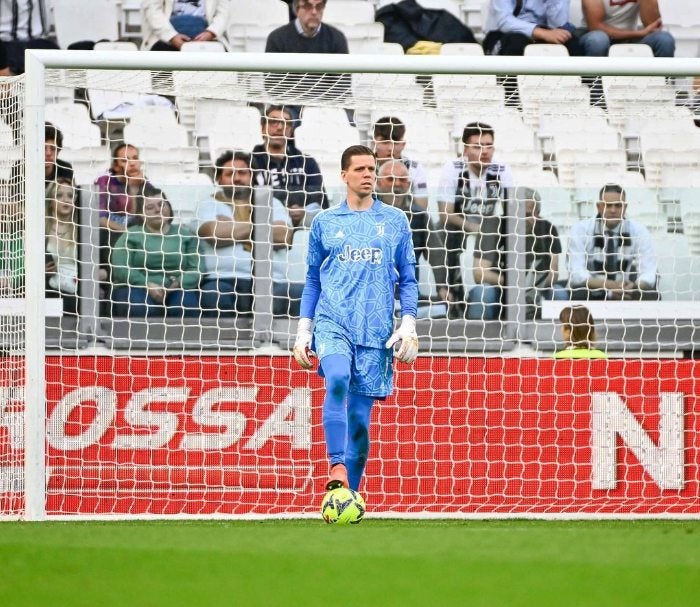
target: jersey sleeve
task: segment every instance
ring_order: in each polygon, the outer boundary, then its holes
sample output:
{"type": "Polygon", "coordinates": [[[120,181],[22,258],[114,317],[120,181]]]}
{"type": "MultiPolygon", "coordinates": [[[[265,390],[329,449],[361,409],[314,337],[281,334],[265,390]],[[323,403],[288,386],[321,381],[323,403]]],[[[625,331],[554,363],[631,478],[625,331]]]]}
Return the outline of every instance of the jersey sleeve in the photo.
{"type": "Polygon", "coordinates": [[[320,267],[327,256],[327,251],[324,250],[322,238],[322,228],[320,220],[320,216],[315,216],[312,222],[309,238],[307,257],[307,267],[315,266],[320,267]]]}
{"type": "Polygon", "coordinates": [[[416,317],[417,313],[418,293],[418,286],[415,269],[416,263],[415,252],[410,227],[407,219],[404,214],[402,221],[401,234],[397,251],[396,261],[396,265],[399,277],[399,297],[402,316],[407,315],[416,317]]]}

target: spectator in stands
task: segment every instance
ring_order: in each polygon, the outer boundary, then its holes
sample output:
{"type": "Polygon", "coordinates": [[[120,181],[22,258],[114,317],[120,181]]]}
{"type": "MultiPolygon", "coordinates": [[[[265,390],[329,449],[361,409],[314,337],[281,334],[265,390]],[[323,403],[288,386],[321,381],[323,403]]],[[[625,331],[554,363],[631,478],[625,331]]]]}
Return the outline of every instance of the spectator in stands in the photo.
{"type": "Polygon", "coordinates": [[[484,30],[486,34],[483,43],[485,54],[515,56],[524,54],[525,47],[532,43],[561,44],[566,46],[570,55],[580,55],[581,51],[578,39],[575,35],[576,27],[569,22],[569,0],[529,0],[525,2],[518,0],[490,0],[484,30]]]}
{"type": "Polygon", "coordinates": [[[229,17],[229,0],[141,0],[142,12],[142,50],[179,51],[184,43],[190,41],[204,42],[218,40],[225,44],[225,33],[229,17]]]}
{"type": "Polygon", "coordinates": [[[25,277],[24,220],[24,203],[20,200],[14,181],[0,181],[0,297],[22,297],[25,277]]]}
{"type": "MultiPolygon", "coordinates": [[[[268,35],[265,51],[271,53],[308,53],[345,54],[349,52],[347,39],[342,31],[322,21],[326,0],[294,0],[291,5],[297,17],[292,21],[274,30],[268,35]]],[[[270,77],[265,78],[265,86],[270,95],[287,94],[292,89],[297,90],[302,98],[304,94],[313,99],[327,99],[340,100],[351,93],[351,79],[349,74],[331,74],[307,73],[305,74],[287,74],[284,78],[270,77]]],[[[299,118],[301,108],[297,106],[287,106],[287,110],[295,119],[299,118]]],[[[353,121],[352,110],[347,110],[350,122],[353,121]]]]}
{"type": "Polygon", "coordinates": [[[485,123],[474,122],[466,125],[462,135],[463,152],[460,157],[445,164],[442,171],[438,196],[438,206],[442,225],[446,232],[447,265],[449,290],[457,312],[464,309],[465,296],[461,265],[461,256],[466,247],[468,234],[475,234],[475,253],[483,250],[481,243],[483,235],[497,235],[499,231],[499,216],[504,212],[507,189],[513,186],[511,171],[506,165],[493,162],[494,149],[494,129],[485,123]]]}
{"type": "Polygon", "coordinates": [[[26,49],[59,49],[58,45],[48,37],[48,10],[44,0],[0,0],[0,74],[5,76],[23,74],[25,69],[24,54],[26,49]]]}
{"type": "Polygon", "coordinates": [[[272,261],[273,315],[278,316],[285,316],[298,317],[305,279],[290,267],[290,254],[294,245],[294,238],[309,227],[304,225],[303,218],[305,212],[303,208],[298,206],[290,207],[287,214],[281,202],[273,197],[272,222],[272,234],[273,252],[272,261]]]}
{"type": "Polygon", "coordinates": [[[73,185],[72,180],[60,177],[48,184],[46,192],[47,213],[45,229],[46,239],[46,263],[47,295],[60,296],[63,300],[64,313],[77,314],[78,264],[78,230],[79,223],[77,199],[78,191],[73,185]]]}
{"type": "Polygon", "coordinates": [[[373,129],[373,145],[379,166],[391,160],[401,160],[408,170],[412,192],[412,203],[425,210],[428,204],[428,196],[427,179],[424,169],[419,163],[404,156],[403,151],[406,145],[405,137],[406,127],[398,117],[386,116],[378,119],[375,123],[373,129]]]}
{"type": "Polygon", "coordinates": [[[525,202],[526,230],[526,242],[525,246],[526,254],[525,266],[527,273],[527,286],[526,299],[527,305],[526,318],[531,319],[536,317],[541,299],[549,299],[562,300],[568,299],[568,291],[558,282],[559,256],[562,252],[562,248],[557,229],[552,223],[540,216],[541,197],[537,191],[526,187],[518,187],[515,191],[515,200],[525,202]]]}
{"type": "Polygon", "coordinates": [[[322,23],[326,0],[294,0],[292,5],[296,16],[295,20],[272,31],[268,36],[265,51],[273,53],[325,53],[348,54],[348,45],[345,35],[338,29],[328,24],[322,23]]]}
{"type": "Polygon", "coordinates": [[[169,316],[196,316],[200,313],[199,306],[198,288],[201,279],[200,268],[199,239],[187,228],[173,223],[174,215],[170,204],[163,192],[149,185],[144,189],[142,207],[143,221],[131,226],[118,239],[112,255],[112,277],[115,288],[113,294],[115,315],[134,318],[169,316]]]}
{"type": "Polygon", "coordinates": [[[194,228],[202,240],[203,270],[202,295],[201,302],[204,313],[209,316],[226,316],[235,313],[249,313],[252,309],[252,233],[253,229],[252,208],[253,189],[252,184],[251,157],[248,153],[227,151],[217,158],[215,165],[215,179],[218,189],[214,197],[201,203],[198,208],[194,228]]]}
{"type": "Polygon", "coordinates": [[[582,0],[583,13],[588,30],[581,38],[580,43],[585,56],[607,56],[610,46],[617,43],[639,43],[648,45],[652,50],[655,57],[673,57],[675,53],[675,40],[669,32],[662,30],[663,24],[657,0],[639,0],[623,2],[612,0],[582,0]],[[642,27],[637,26],[640,20],[642,27]]]}
{"type": "Polygon", "coordinates": [[[654,248],[650,234],[644,226],[637,222],[626,218],[626,196],[622,187],[616,184],[606,184],[600,191],[596,217],[578,222],[571,228],[568,250],[571,297],[576,300],[619,300],[660,299],[656,290],[657,276],[657,266],[654,248]]]}
{"type": "Polygon", "coordinates": [[[266,110],[261,120],[263,143],[254,147],[252,154],[252,165],[257,185],[267,185],[273,188],[274,196],[290,207],[302,205],[309,217],[322,208],[327,207],[327,200],[320,168],[315,159],[304,154],[294,146],[292,139],[293,117],[285,106],[271,105],[266,110]]]}
{"type": "MultiPolygon", "coordinates": [[[[412,185],[409,169],[403,160],[392,159],[385,162],[379,166],[376,187],[376,194],[382,202],[399,208],[405,212],[408,218],[411,229],[414,248],[417,262],[423,256],[432,268],[438,296],[443,301],[449,301],[450,297],[447,287],[444,243],[440,237],[440,232],[433,226],[428,212],[422,207],[416,204],[412,190],[412,185]]],[[[416,279],[418,280],[418,265],[416,265],[416,279]]]]}
{"type": "Polygon", "coordinates": [[[562,308],[559,318],[561,325],[562,337],[567,347],[553,355],[555,359],[607,359],[606,353],[595,348],[596,338],[596,333],[594,320],[589,309],[582,305],[562,308]]]}
{"type": "Polygon", "coordinates": [[[63,144],[63,136],[61,131],[48,121],[45,125],[45,186],[48,186],[50,183],[65,180],[72,182],[74,174],[71,164],[57,157],[60,152],[63,144]]]}
{"type": "Polygon", "coordinates": [[[135,146],[125,143],[121,143],[112,149],[112,164],[110,170],[96,179],[95,184],[99,190],[100,226],[108,237],[103,239],[103,246],[114,243],[119,236],[129,227],[141,219],[141,210],[138,205],[142,199],[144,190],[149,184],[143,172],[138,150],[135,146]]]}

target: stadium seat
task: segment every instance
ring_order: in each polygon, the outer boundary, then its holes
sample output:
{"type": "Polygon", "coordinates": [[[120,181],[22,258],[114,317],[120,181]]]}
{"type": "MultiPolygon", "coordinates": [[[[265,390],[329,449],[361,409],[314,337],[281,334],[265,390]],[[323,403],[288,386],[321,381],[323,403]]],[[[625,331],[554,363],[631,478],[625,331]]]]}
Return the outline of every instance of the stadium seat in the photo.
{"type": "Polygon", "coordinates": [[[446,43],[441,46],[440,51],[440,55],[455,55],[478,56],[484,55],[482,45],[475,43],[446,43]]]}
{"type": "Polygon", "coordinates": [[[546,107],[551,111],[557,111],[560,107],[562,113],[570,113],[575,114],[580,110],[589,106],[590,96],[588,87],[582,84],[580,78],[576,76],[545,76],[517,75],[517,81],[524,122],[538,130],[541,110],[546,107]]]}
{"type": "Polygon", "coordinates": [[[648,58],[653,57],[653,52],[650,46],[645,44],[623,43],[619,43],[611,46],[608,53],[608,56],[613,57],[644,57],[648,58]]]}
{"type": "Polygon", "coordinates": [[[550,57],[568,57],[569,55],[568,49],[563,44],[530,44],[525,47],[524,55],[527,56],[550,57]]]}
{"type": "Polygon", "coordinates": [[[255,107],[233,105],[228,102],[217,100],[198,99],[195,123],[195,132],[199,146],[208,149],[212,162],[225,150],[239,150],[249,152],[257,145],[262,143],[261,118],[260,112],[255,107]]]}
{"type": "Polygon", "coordinates": [[[136,43],[129,41],[117,40],[115,41],[100,41],[95,43],[94,50],[105,51],[138,51],[139,49],[136,43]]]}
{"type": "Polygon", "coordinates": [[[68,102],[70,103],[48,104],[45,108],[45,120],[55,125],[63,133],[63,150],[59,156],[73,165],[74,173],[74,178],[77,184],[88,184],[93,182],[95,178],[109,167],[110,157],[109,147],[101,144],[100,128],[91,121],[87,107],[83,104],[68,102]]]}
{"type": "Polygon", "coordinates": [[[215,40],[210,41],[190,41],[183,44],[181,48],[181,52],[226,52],[226,48],[222,42],[215,40]]]}
{"type": "Polygon", "coordinates": [[[289,22],[288,5],[280,0],[257,0],[253,2],[246,0],[230,0],[230,18],[227,30],[227,38],[232,51],[244,52],[264,51],[267,36],[272,30],[289,22]]]}
{"type": "Polygon", "coordinates": [[[423,105],[424,88],[417,83],[414,74],[394,74],[352,73],[352,90],[357,108],[370,108],[375,107],[379,104],[400,104],[400,107],[405,107],[413,109],[420,109],[423,105]]]}
{"type": "Polygon", "coordinates": [[[403,47],[397,43],[387,42],[383,42],[380,48],[381,54],[392,55],[403,55],[404,53],[403,47]]]}
{"type": "Polygon", "coordinates": [[[324,10],[323,21],[342,29],[343,26],[348,25],[365,24],[374,22],[374,4],[369,0],[335,0],[327,3],[324,10]]]}
{"type": "Polygon", "coordinates": [[[691,0],[683,2],[676,0],[659,0],[658,4],[665,28],[669,30],[676,40],[676,57],[700,57],[700,3],[691,0]]]}
{"type": "Polygon", "coordinates": [[[374,54],[378,53],[384,41],[384,27],[382,23],[374,22],[369,23],[353,24],[346,24],[338,27],[346,36],[350,53],[367,54],[374,54]]]}
{"type": "Polygon", "coordinates": [[[158,187],[164,191],[172,207],[177,219],[185,224],[196,216],[198,204],[214,195],[216,189],[210,177],[203,173],[194,173],[189,174],[173,174],[165,176],[153,177],[149,175],[149,179],[158,187]]]}
{"type": "Polygon", "coordinates": [[[112,0],[70,0],[53,2],[53,15],[56,38],[59,45],[62,49],[66,49],[71,43],[87,40],[116,40],[120,37],[118,11],[117,4],[112,0]],[[89,14],[89,20],[85,20],[89,14]]]}
{"type": "Polygon", "coordinates": [[[435,74],[432,79],[435,100],[439,111],[445,113],[458,110],[463,112],[470,107],[482,109],[488,107],[497,110],[504,107],[504,88],[498,85],[494,75],[461,75],[435,74]]]}
{"type": "Polygon", "coordinates": [[[92,70],[86,70],[88,97],[90,105],[90,112],[93,120],[129,116],[132,106],[144,102],[147,96],[145,92],[153,90],[150,73],[146,71],[92,70]]]}
{"type": "Polygon", "coordinates": [[[157,106],[142,106],[134,108],[129,122],[124,129],[125,140],[139,147],[150,147],[164,149],[169,149],[189,146],[187,129],[178,124],[175,113],[170,107],[157,106]]]}
{"type": "Polygon", "coordinates": [[[68,102],[67,103],[47,104],[45,108],[45,120],[53,124],[60,129],[63,135],[63,147],[75,149],[97,146],[101,145],[100,128],[90,120],[88,108],[83,104],[68,102]]]}
{"type": "Polygon", "coordinates": [[[308,107],[303,108],[301,116],[301,125],[295,129],[295,141],[298,148],[304,152],[325,163],[337,162],[339,172],[340,157],[344,149],[352,145],[360,144],[360,136],[357,128],[350,125],[345,111],[339,108],[308,107]]]}

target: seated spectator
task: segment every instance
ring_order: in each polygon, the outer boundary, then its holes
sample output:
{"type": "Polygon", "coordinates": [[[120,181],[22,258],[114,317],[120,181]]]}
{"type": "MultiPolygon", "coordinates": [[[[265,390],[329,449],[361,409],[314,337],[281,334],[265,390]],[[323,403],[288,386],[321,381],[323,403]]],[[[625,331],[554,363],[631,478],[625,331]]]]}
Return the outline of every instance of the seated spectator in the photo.
{"type": "Polygon", "coordinates": [[[292,139],[293,123],[292,114],[283,106],[272,105],[267,108],[261,120],[263,143],[254,147],[252,154],[252,166],[257,185],[268,185],[273,188],[274,196],[288,206],[293,199],[297,205],[301,200],[307,212],[312,213],[328,206],[321,170],[315,159],[304,154],[294,146],[292,139]]]}
{"type": "MultiPolygon", "coordinates": [[[[447,287],[444,243],[440,237],[440,232],[433,226],[428,213],[425,209],[415,203],[412,192],[412,186],[409,171],[404,161],[395,159],[387,161],[380,165],[376,185],[376,193],[379,199],[386,204],[399,208],[406,213],[412,233],[412,237],[417,263],[422,256],[428,261],[433,271],[438,297],[443,301],[449,301],[450,297],[447,287]]],[[[418,265],[416,265],[416,279],[418,280],[418,265]]]]}
{"type": "Polygon", "coordinates": [[[612,0],[582,0],[583,12],[588,31],[579,40],[585,56],[607,56],[611,45],[618,43],[639,43],[648,45],[652,50],[655,57],[673,57],[675,53],[675,40],[669,32],[662,30],[663,24],[657,0],[638,0],[623,2],[612,0]],[[641,19],[641,28],[638,24],[641,19]]]}
{"type": "Polygon", "coordinates": [[[306,228],[302,221],[297,221],[295,226],[292,216],[293,211],[300,211],[304,213],[303,207],[290,208],[288,215],[280,201],[273,198],[272,240],[273,244],[272,270],[273,292],[273,315],[278,316],[298,317],[304,285],[304,280],[295,280],[290,276],[289,255],[290,250],[294,245],[294,236],[306,228]]]}
{"type": "Polygon", "coordinates": [[[112,278],[115,288],[113,292],[114,312],[116,316],[135,318],[170,316],[199,316],[199,305],[198,288],[201,279],[200,268],[199,239],[187,228],[173,223],[174,216],[170,203],[161,191],[149,185],[145,188],[142,201],[143,217],[142,223],[131,226],[118,239],[112,255],[112,278]]]}
{"type": "Polygon", "coordinates": [[[325,53],[348,54],[348,45],[345,35],[338,29],[328,24],[322,23],[326,0],[293,0],[292,7],[296,15],[295,20],[274,30],[268,35],[265,52],[276,53],[325,53]]]}
{"type": "Polygon", "coordinates": [[[24,219],[24,208],[12,183],[4,181],[0,183],[0,297],[23,297],[25,276],[24,219]]]}
{"type": "Polygon", "coordinates": [[[475,285],[470,288],[467,299],[467,305],[466,318],[470,320],[498,320],[501,316],[506,274],[506,256],[505,252],[506,238],[502,231],[505,227],[505,222],[496,217],[496,231],[483,234],[474,249],[473,260],[473,274],[475,285]]]}
{"type": "Polygon", "coordinates": [[[508,188],[512,187],[513,181],[510,169],[506,165],[493,162],[495,133],[492,127],[484,123],[475,122],[466,125],[462,135],[463,149],[461,157],[445,164],[442,171],[438,197],[438,207],[446,234],[445,239],[448,284],[452,301],[456,304],[453,308],[457,314],[464,311],[465,298],[462,272],[461,256],[466,247],[468,234],[475,234],[475,250],[480,250],[482,235],[498,235],[498,218],[504,211],[508,188]]]}
{"type": "Polygon", "coordinates": [[[58,158],[63,144],[63,136],[61,131],[52,124],[47,122],[45,125],[45,187],[54,182],[66,180],[72,183],[74,174],[71,164],[58,158]]]}
{"type": "Polygon", "coordinates": [[[595,324],[589,308],[581,305],[562,308],[559,318],[561,325],[562,337],[567,347],[553,355],[555,359],[607,359],[607,353],[595,348],[596,336],[595,324]]]}
{"type": "Polygon", "coordinates": [[[71,180],[59,178],[49,184],[46,192],[47,212],[45,232],[46,236],[46,271],[48,296],[60,296],[63,300],[64,313],[77,314],[78,268],[78,237],[79,223],[77,199],[78,191],[73,185],[71,180]]]}
{"type": "Polygon", "coordinates": [[[141,0],[142,12],[142,50],[179,51],[184,43],[190,41],[204,42],[218,40],[225,44],[224,37],[229,17],[229,2],[225,0],[141,0]]]}
{"type": "Polygon", "coordinates": [[[600,191],[596,217],[578,222],[571,228],[568,247],[571,298],[577,300],[656,300],[660,297],[656,290],[657,268],[654,247],[648,230],[641,224],[625,217],[627,204],[624,190],[618,184],[606,184],[600,191]]]}
{"type": "Polygon", "coordinates": [[[112,245],[121,234],[130,226],[141,220],[141,211],[139,207],[145,188],[151,185],[144,175],[138,149],[133,145],[122,143],[114,147],[112,153],[112,165],[108,172],[97,178],[95,182],[99,192],[99,224],[101,228],[101,246],[112,245]]]}
{"type": "Polygon", "coordinates": [[[520,187],[515,189],[515,200],[525,201],[526,229],[526,242],[525,246],[526,254],[525,266],[527,273],[527,282],[526,301],[527,305],[526,318],[531,319],[536,317],[541,299],[568,300],[568,293],[564,287],[558,283],[559,255],[563,252],[557,229],[551,222],[540,217],[540,208],[541,198],[538,192],[530,188],[520,187]]]}
{"type": "MultiPolygon", "coordinates": [[[[267,38],[265,52],[272,53],[308,53],[345,54],[349,53],[347,40],[342,31],[322,21],[326,0],[293,0],[292,7],[296,16],[292,21],[272,31],[267,38]]],[[[303,74],[287,74],[282,77],[273,76],[265,78],[265,86],[268,92],[274,96],[278,94],[289,95],[289,90],[294,89],[300,99],[342,99],[351,93],[351,79],[349,74],[323,74],[310,72],[303,74]]],[[[299,118],[300,106],[286,106],[295,119],[299,118]]],[[[352,122],[351,112],[346,109],[352,122]]]]}
{"type": "Polygon", "coordinates": [[[566,46],[570,55],[581,55],[581,50],[578,40],[574,34],[576,29],[569,21],[569,0],[532,0],[525,2],[518,0],[490,0],[484,30],[486,34],[483,42],[484,52],[490,55],[520,56],[524,54],[525,47],[532,43],[561,44],[566,46]]]}
{"type": "Polygon", "coordinates": [[[215,179],[218,189],[214,197],[200,203],[193,227],[202,240],[203,273],[201,302],[204,313],[209,316],[229,315],[233,313],[247,313],[252,311],[252,232],[253,228],[252,213],[252,172],[250,167],[251,159],[248,153],[227,151],[217,158],[215,165],[215,179]]]}
{"type": "Polygon", "coordinates": [[[423,209],[427,209],[428,199],[427,177],[423,168],[419,163],[404,156],[403,151],[406,145],[405,137],[406,127],[400,119],[392,116],[386,116],[378,119],[373,128],[373,146],[379,166],[390,160],[399,160],[406,165],[410,179],[412,198],[412,203],[423,209]]]}
{"type": "Polygon", "coordinates": [[[59,47],[48,35],[49,15],[48,8],[43,0],[0,0],[0,75],[8,76],[22,74],[25,70],[25,60],[24,55],[26,49],[58,49],[59,47]]]}

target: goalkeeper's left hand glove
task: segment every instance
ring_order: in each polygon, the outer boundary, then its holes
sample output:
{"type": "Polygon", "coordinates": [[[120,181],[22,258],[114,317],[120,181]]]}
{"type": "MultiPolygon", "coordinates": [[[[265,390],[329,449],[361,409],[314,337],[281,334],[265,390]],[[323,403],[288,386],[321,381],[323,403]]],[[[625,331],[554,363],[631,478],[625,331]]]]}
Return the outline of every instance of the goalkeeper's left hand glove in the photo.
{"type": "Polygon", "coordinates": [[[298,323],[296,339],[293,348],[293,354],[295,359],[300,366],[305,369],[312,369],[312,364],[309,357],[314,354],[310,349],[312,338],[311,328],[312,320],[307,318],[300,318],[298,323]]]}
{"type": "Polygon", "coordinates": [[[401,343],[399,349],[393,355],[402,362],[409,363],[413,363],[417,357],[419,345],[418,338],[416,331],[416,319],[412,316],[404,315],[400,327],[395,331],[387,342],[385,347],[390,348],[400,341],[401,343]]]}

